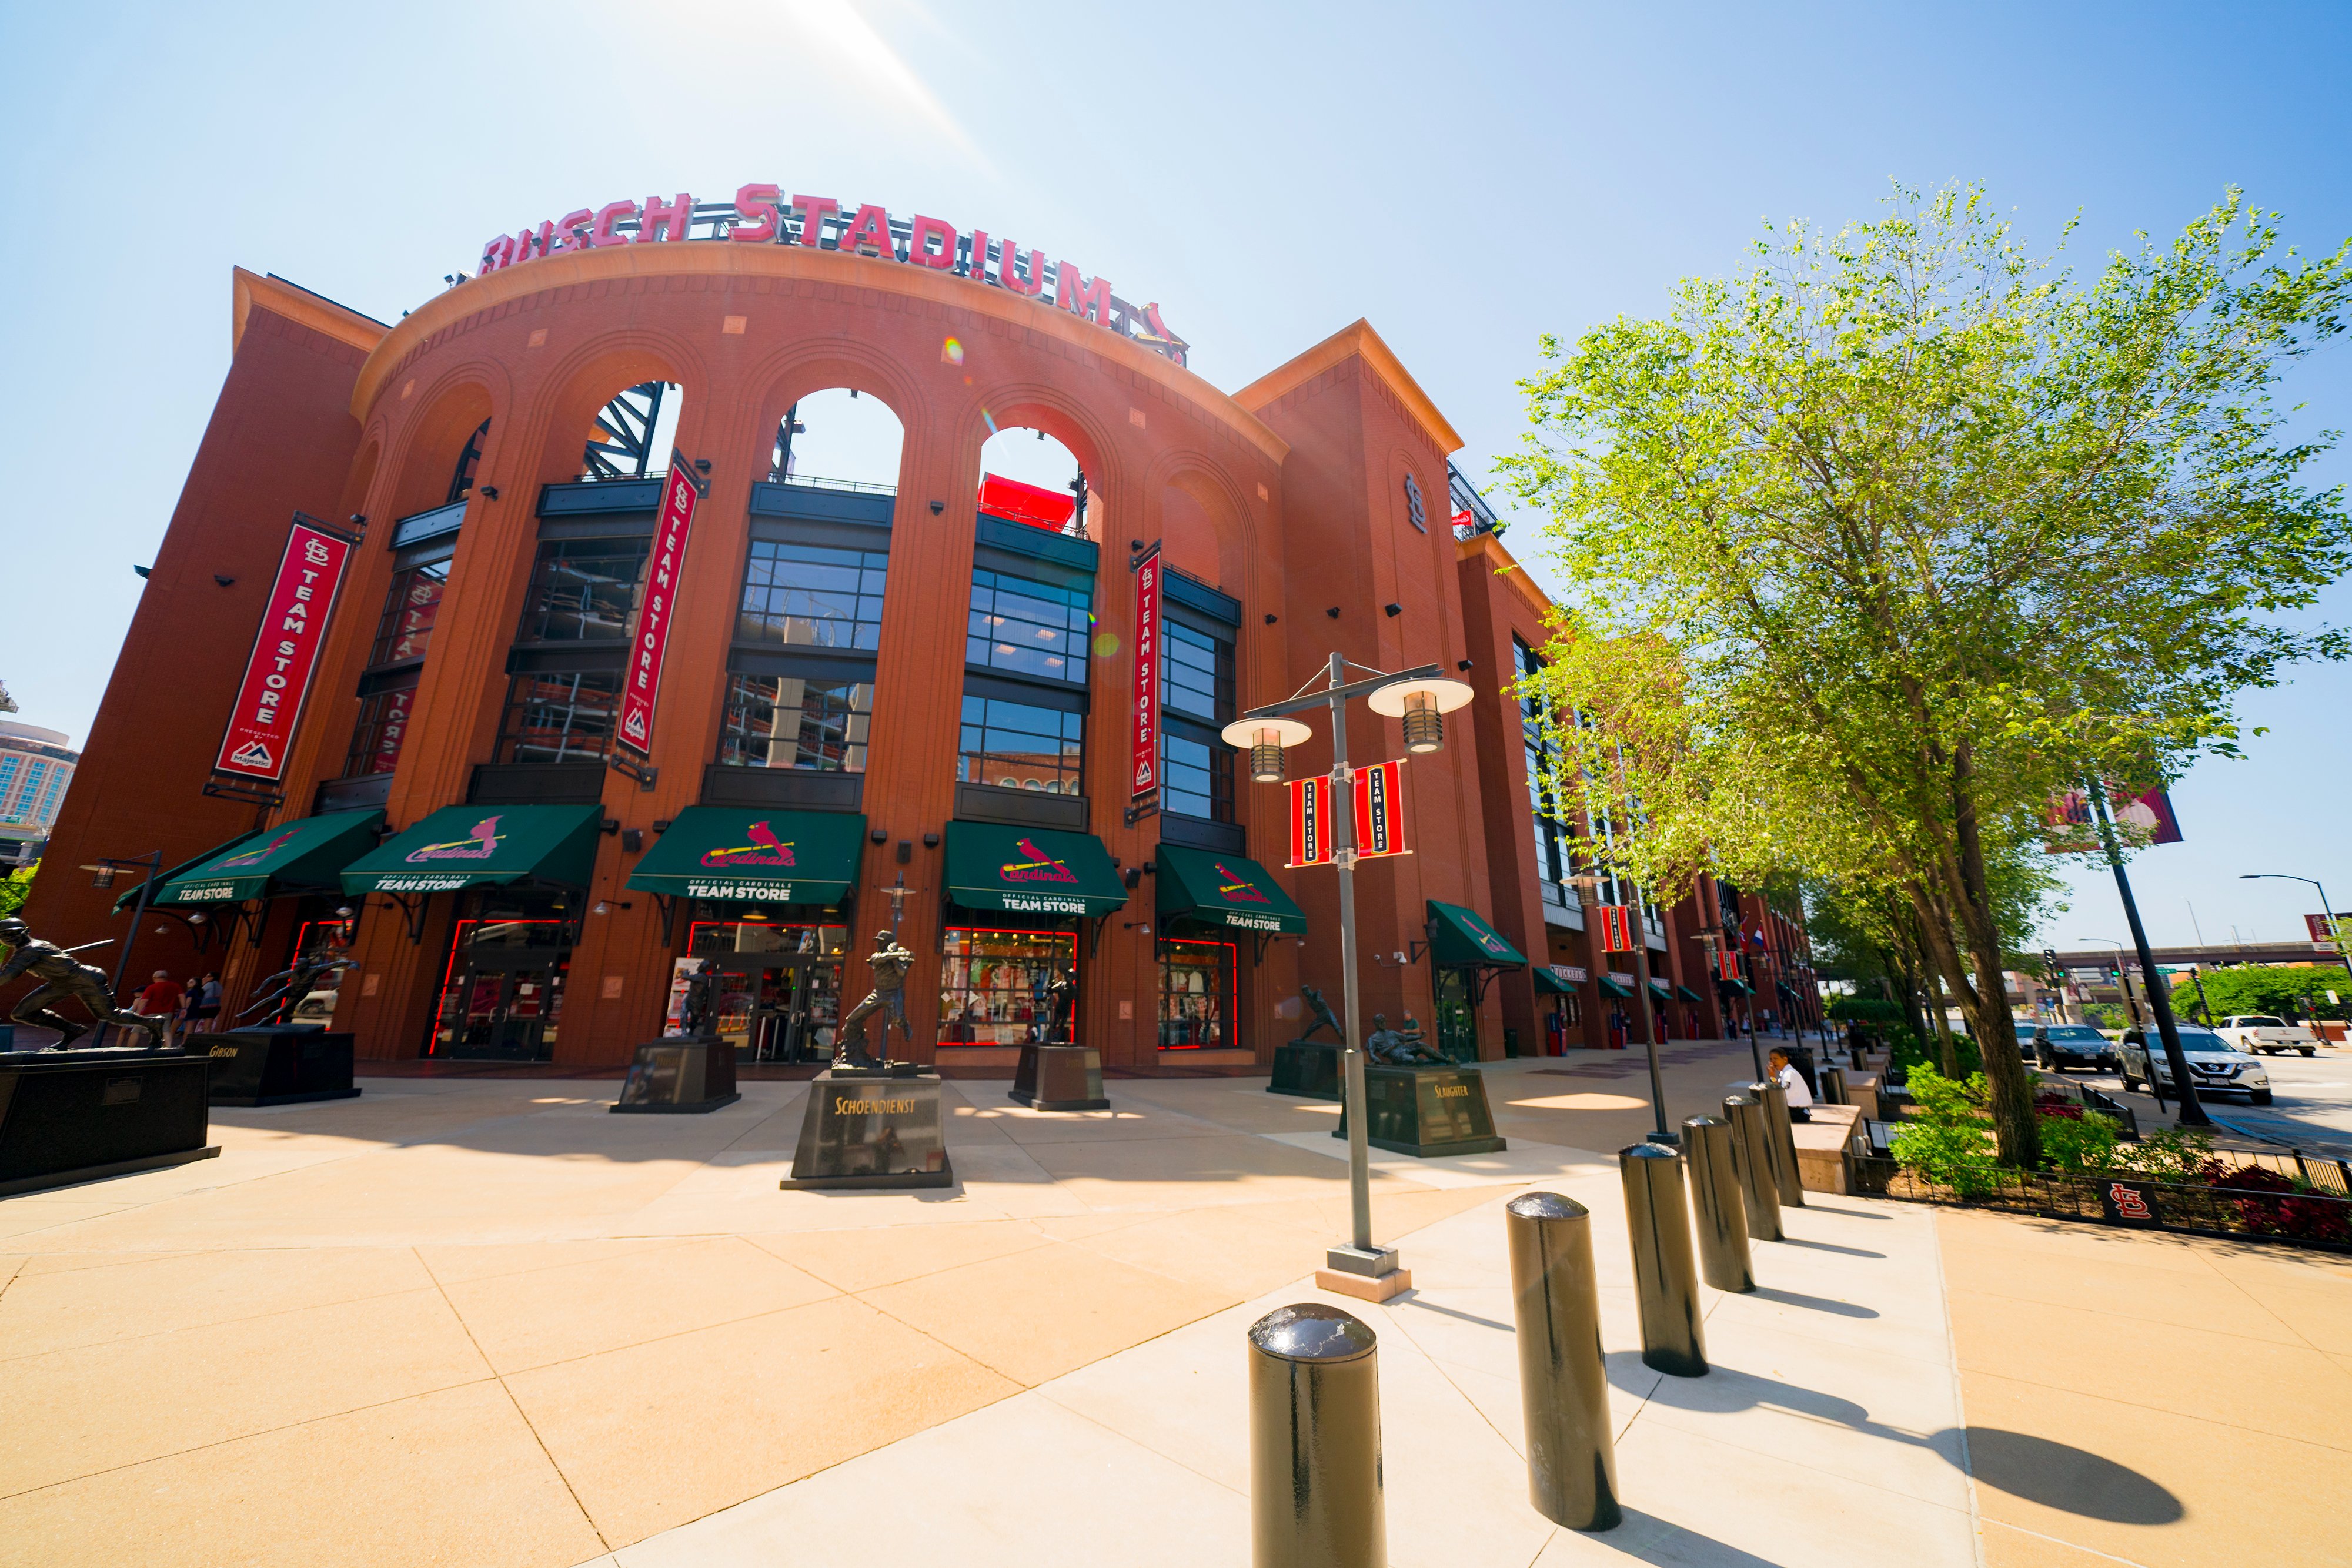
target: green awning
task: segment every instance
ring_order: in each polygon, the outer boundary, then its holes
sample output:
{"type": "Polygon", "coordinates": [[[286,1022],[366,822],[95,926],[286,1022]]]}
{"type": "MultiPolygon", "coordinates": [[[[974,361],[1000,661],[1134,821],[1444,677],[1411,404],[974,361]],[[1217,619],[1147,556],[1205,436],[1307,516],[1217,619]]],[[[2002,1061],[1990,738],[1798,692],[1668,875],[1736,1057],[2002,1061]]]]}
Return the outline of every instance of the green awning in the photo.
{"type": "MultiPolygon", "coordinates": [[[[262,835],[257,831],[239,835],[158,873],[147,882],[153,891],[149,895],[150,904],[157,902],[164,886],[193,870],[250,842],[262,835]]],[[[132,908],[138,901],[141,884],[135,882],[127,891],[120,894],[112,906],[112,913],[120,914],[132,908]]]]}
{"type": "Polygon", "coordinates": [[[1752,990],[1747,982],[1741,979],[1717,979],[1718,991],[1740,995],[1752,995],[1752,990]]]}
{"type": "Polygon", "coordinates": [[[1603,995],[1627,1000],[1633,999],[1635,994],[1632,988],[1622,984],[1605,974],[1597,977],[1597,985],[1603,995]]]}
{"type": "Polygon", "coordinates": [[[335,892],[341,871],[373,846],[383,814],[380,809],[365,809],[297,819],[250,836],[166,877],[154,904],[195,904],[231,903],[295,892],[335,892]]]}
{"type": "Polygon", "coordinates": [[[725,901],[819,904],[837,904],[856,880],[867,820],[860,813],[784,811],[698,806],[684,809],[637,864],[625,884],[629,888],[670,895],[725,901]]]}
{"type": "Polygon", "coordinates": [[[1695,1004],[1702,1001],[1702,997],[1686,987],[1677,983],[1675,988],[1675,997],[1684,1001],[1695,1004]]]}
{"type": "Polygon", "coordinates": [[[438,810],[344,869],[340,878],[344,893],[432,893],[528,880],[584,890],[593,875],[604,810],[600,804],[562,805],[455,806],[438,810]]]}
{"type": "Polygon", "coordinates": [[[1648,983],[1653,992],[1658,997],[1664,999],[1673,999],[1673,991],[1669,985],[1664,981],[1655,977],[1650,977],[1648,983]]]}
{"type": "Polygon", "coordinates": [[[958,820],[948,822],[945,847],[949,900],[968,909],[1082,915],[1104,915],[1125,905],[1127,894],[1106,849],[1095,835],[958,820]]]}
{"type": "Polygon", "coordinates": [[[1249,858],[1162,843],[1156,849],[1156,911],[1160,916],[1189,919],[1207,925],[1286,935],[1304,934],[1308,926],[1303,912],[1262,866],[1249,858]]]}
{"type": "Polygon", "coordinates": [[[1435,956],[1439,965],[1522,967],[1528,960],[1482,917],[1467,908],[1432,899],[1427,904],[1430,917],[1435,924],[1435,956]]]}
{"type": "Polygon", "coordinates": [[[1574,994],[1577,987],[1557,975],[1549,967],[1538,966],[1533,969],[1534,988],[1538,994],[1574,994]]]}

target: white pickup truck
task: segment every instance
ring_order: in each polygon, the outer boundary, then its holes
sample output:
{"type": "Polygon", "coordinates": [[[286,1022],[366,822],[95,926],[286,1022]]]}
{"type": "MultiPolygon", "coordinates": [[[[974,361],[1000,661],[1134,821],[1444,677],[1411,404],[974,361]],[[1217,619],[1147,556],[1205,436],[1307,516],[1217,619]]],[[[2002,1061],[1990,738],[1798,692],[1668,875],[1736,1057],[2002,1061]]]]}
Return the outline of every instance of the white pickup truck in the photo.
{"type": "Polygon", "coordinates": [[[2238,1015],[2224,1019],[2214,1031],[2235,1048],[2248,1052],[2274,1054],[2294,1050],[2305,1057],[2314,1056],[2317,1042],[2306,1026],[2288,1024],[2274,1015],[2238,1015]]]}

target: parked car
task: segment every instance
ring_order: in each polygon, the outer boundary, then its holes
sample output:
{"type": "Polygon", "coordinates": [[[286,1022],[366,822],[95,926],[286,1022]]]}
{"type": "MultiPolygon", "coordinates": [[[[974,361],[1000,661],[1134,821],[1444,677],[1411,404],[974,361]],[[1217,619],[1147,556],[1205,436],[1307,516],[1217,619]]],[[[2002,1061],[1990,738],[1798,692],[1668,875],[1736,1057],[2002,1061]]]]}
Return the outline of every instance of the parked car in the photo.
{"type": "Polygon", "coordinates": [[[2070,1067],[2113,1068],[2116,1062],[2115,1045],[2094,1027],[2077,1024],[2051,1024],[2020,1030],[2020,1041],[2022,1051],[2034,1058],[2044,1071],[2063,1071],[2070,1067]]]}
{"type": "Polygon", "coordinates": [[[2223,1019],[2214,1032],[2232,1045],[2244,1051],[2274,1054],[2293,1049],[2306,1057],[2314,1056],[2317,1042],[2312,1031],[2305,1026],[2286,1023],[2279,1017],[2268,1015],[2235,1015],[2223,1019]]]}
{"type": "MultiPolygon", "coordinates": [[[[2219,1094],[2242,1094],[2254,1105],[2271,1104],[2273,1095],[2266,1074],[2255,1057],[2231,1045],[2218,1035],[2200,1029],[2182,1027],[2177,1030],[2200,1098],[2219,1094]]],[[[2151,1043],[2144,1030],[2136,1029],[2125,1032],[2121,1046],[2120,1072],[2125,1088],[2131,1091],[2150,1081],[2168,1093],[2173,1092],[2172,1071],[2159,1036],[2151,1043]]]]}

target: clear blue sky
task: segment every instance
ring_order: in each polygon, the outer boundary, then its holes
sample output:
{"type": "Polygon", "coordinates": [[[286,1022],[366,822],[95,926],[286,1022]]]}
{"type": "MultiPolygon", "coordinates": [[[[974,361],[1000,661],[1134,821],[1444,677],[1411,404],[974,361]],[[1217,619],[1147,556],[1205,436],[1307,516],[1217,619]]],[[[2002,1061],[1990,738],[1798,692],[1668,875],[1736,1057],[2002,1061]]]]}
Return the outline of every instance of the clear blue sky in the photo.
{"type": "MultiPolygon", "coordinates": [[[[1534,369],[1536,335],[1657,308],[1674,278],[1732,268],[1762,219],[1866,215],[1887,184],[1979,179],[2041,238],[2079,209],[2084,265],[2139,228],[2169,233],[2235,182],[2314,249],[2352,234],[2347,95],[2352,8],[2337,5],[833,5],[815,0],[392,4],[0,8],[0,162],[16,214],[2,250],[0,424],[18,455],[17,497],[0,524],[0,671],[31,721],[84,733],[186,468],[226,365],[231,265],[275,273],[388,320],[471,266],[484,238],[584,205],[684,189],[712,198],[757,178],[1033,240],[1162,307],[1209,381],[1231,390],[1360,315],[1372,320],[1465,436],[1463,468],[1480,476],[1524,427],[1514,380],[1534,369]]],[[[2238,883],[2241,870],[2318,874],[2352,907],[2352,867],[2335,810],[2352,761],[2352,673],[2330,668],[2246,701],[2252,761],[2202,763],[2175,791],[2189,842],[2143,854],[2135,870],[2154,936],[2187,939],[2191,899],[2207,938],[2288,939],[2313,902],[2294,884],[2238,883]]],[[[2352,424],[2352,345],[2297,376],[2313,427],[2352,424]]],[[[2124,936],[2110,881],[2092,873],[2045,935],[2124,936]]],[[[2325,614],[2352,622],[2352,597],[2339,586],[2325,614]]]]}

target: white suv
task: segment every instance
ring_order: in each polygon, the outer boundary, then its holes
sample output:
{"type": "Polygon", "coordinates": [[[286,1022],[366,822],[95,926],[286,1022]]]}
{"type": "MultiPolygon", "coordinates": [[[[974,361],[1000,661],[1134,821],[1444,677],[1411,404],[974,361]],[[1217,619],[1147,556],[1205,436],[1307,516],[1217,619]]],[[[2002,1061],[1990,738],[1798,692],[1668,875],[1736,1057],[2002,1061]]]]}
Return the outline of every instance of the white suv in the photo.
{"type": "MultiPolygon", "coordinates": [[[[2177,1031],[2200,1098],[2221,1094],[2243,1094],[2252,1105],[2270,1105],[2273,1095],[2265,1071],[2253,1056],[2236,1049],[2214,1032],[2181,1026],[2177,1031]]],[[[2150,1041],[2140,1029],[2126,1031],[2120,1048],[2122,1082],[2126,1090],[2137,1090],[2142,1082],[2151,1081],[2168,1094],[2173,1092],[2172,1071],[2159,1036],[2150,1041]]]]}
{"type": "Polygon", "coordinates": [[[2226,1018],[2214,1031],[2231,1044],[2247,1052],[2277,1053],[2291,1050],[2309,1058],[2315,1053],[2316,1040],[2306,1026],[2287,1024],[2279,1017],[2265,1015],[2241,1015],[2226,1018]]]}

